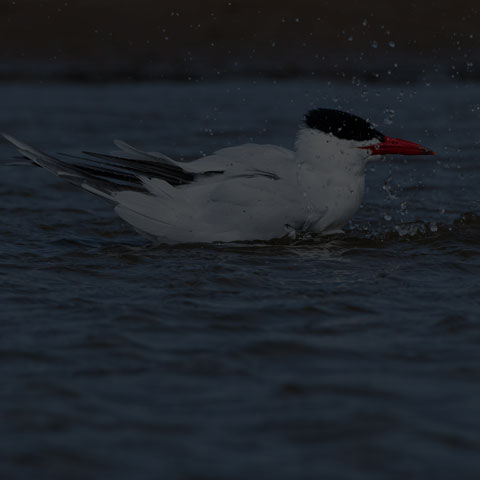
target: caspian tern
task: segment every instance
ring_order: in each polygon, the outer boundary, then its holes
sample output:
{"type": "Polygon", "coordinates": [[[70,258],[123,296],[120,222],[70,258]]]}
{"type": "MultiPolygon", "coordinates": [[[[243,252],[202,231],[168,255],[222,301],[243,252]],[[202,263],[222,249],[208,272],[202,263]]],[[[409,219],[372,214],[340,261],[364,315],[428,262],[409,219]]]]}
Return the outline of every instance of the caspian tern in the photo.
{"type": "Polygon", "coordinates": [[[163,154],[141,151],[121,141],[114,141],[120,150],[109,155],[85,152],[89,157],[72,157],[67,161],[48,155],[5,134],[5,138],[16,146],[24,158],[48,170],[63,179],[111,202],[117,214],[141,233],[162,243],[223,242],[254,240],[268,240],[281,237],[288,233],[303,231],[326,234],[339,232],[361,205],[364,193],[365,168],[368,162],[384,154],[431,155],[435,152],[415,143],[385,136],[367,121],[350,113],[329,109],[316,109],[308,112],[299,130],[293,151],[274,145],[247,144],[222,149],[191,163],[177,162],[163,154]]]}

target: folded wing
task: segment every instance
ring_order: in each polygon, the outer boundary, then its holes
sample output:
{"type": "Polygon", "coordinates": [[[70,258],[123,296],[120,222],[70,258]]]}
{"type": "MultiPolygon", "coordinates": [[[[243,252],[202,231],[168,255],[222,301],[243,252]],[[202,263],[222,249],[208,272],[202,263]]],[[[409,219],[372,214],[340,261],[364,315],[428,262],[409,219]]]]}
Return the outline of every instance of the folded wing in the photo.
{"type": "Polygon", "coordinates": [[[145,152],[120,141],[114,142],[120,150],[109,154],[85,152],[81,156],[62,154],[51,156],[4,133],[5,138],[16,146],[21,156],[20,163],[28,161],[49,171],[66,181],[105,199],[114,204],[117,213],[141,232],[162,241],[196,241],[231,240],[244,238],[260,238],[271,233],[271,224],[282,225],[289,220],[284,218],[288,209],[282,203],[290,204],[291,180],[296,178],[292,152],[277,146],[249,144],[220,150],[211,155],[192,162],[177,162],[162,153],[145,152]]]}

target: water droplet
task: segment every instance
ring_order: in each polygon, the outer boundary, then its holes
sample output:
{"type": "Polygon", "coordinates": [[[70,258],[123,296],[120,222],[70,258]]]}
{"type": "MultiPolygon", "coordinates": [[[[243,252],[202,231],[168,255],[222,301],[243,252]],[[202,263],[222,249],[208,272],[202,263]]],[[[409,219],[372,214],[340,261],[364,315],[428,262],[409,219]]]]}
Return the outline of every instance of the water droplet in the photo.
{"type": "Polygon", "coordinates": [[[373,48],[377,48],[378,46],[378,42],[374,40],[374,41],[371,42],[371,47],[373,48]]]}
{"type": "Polygon", "coordinates": [[[394,48],[395,48],[396,44],[394,41],[389,41],[388,44],[389,47],[394,48]]]}
{"type": "Polygon", "coordinates": [[[362,21],[362,25],[364,26],[367,26],[368,22],[367,19],[365,19],[362,21]]]}
{"type": "Polygon", "coordinates": [[[384,113],[385,117],[384,118],[384,124],[389,125],[393,123],[394,115],[395,117],[395,110],[391,109],[385,109],[383,113],[384,113]]]}

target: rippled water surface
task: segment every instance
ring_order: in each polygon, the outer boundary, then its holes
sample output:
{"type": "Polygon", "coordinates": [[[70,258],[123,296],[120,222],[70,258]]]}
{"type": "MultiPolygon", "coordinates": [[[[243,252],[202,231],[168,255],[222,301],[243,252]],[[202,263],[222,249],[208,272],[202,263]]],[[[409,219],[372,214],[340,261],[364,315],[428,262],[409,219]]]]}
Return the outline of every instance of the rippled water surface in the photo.
{"type": "MultiPolygon", "coordinates": [[[[263,243],[165,246],[150,244],[117,218],[108,205],[37,168],[2,166],[0,184],[0,299],[1,421],[0,478],[280,479],[478,478],[480,467],[480,310],[479,121],[478,86],[465,84],[359,87],[310,82],[242,82],[237,83],[112,85],[1,85],[0,128],[46,151],[75,153],[84,149],[109,152],[112,139],[119,138],[144,148],[187,159],[224,147],[250,141],[291,146],[302,114],[309,108],[321,106],[347,109],[375,121],[385,134],[420,142],[439,152],[436,157],[389,158],[372,166],[368,174],[365,203],[343,236],[263,243]]],[[[7,160],[15,151],[2,141],[0,159],[7,160]]]]}

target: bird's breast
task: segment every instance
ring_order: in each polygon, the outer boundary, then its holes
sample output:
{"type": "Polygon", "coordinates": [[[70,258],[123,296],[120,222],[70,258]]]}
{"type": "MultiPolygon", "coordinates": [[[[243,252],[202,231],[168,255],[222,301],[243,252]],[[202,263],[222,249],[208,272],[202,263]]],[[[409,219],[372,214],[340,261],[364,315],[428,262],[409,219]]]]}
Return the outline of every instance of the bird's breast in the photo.
{"type": "Polygon", "coordinates": [[[317,217],[316,222],[311,222],[310,229],[317,232],[320,232],[334,228],[340,228],[347,223],[349,219],[353,216],[360,206],[363,199],[364,189],[364,175],[329,175],[328,173],[316,172],[312,169],[305,169],[299,173],[299,185],[302,190],[305,201],[304,209],[308,218],[317,217]]]}

